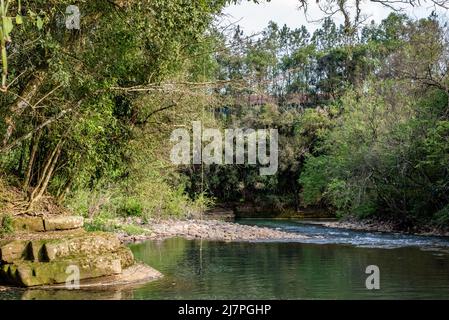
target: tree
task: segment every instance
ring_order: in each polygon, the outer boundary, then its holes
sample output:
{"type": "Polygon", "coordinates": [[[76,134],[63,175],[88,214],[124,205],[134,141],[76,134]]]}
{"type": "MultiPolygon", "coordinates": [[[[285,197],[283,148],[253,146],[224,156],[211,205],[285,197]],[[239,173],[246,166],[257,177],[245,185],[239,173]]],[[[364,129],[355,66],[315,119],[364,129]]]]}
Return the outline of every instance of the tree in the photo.
{"type": "Polygon", "coordinates": [[[125,1],[101,1],[78,4],[82,15],[80,31],[65,29],[63,13],[69,1],[28,1],[26,8],[19,2],[10,2],[9,8],[2,2],[4,22],[12,19],[5,15],[19,12],[23,22],[11,29],[3,24],[3,40],[7,35],[10,39],[6,57],[1,58],[4,64],[8,60],[7,86],[1,94],[1,121],[3,169],[18,176],[24,189],[28,191],[29,211],[48,189],[62,199],[69,189],[92,188],[101,181],[125,181],[130,174],[138,181],[139,174],[131,169],[130,161],[141,152],[151,152],[147,149],[128,149],[143,131],[147,142],[154,138],[148,129],[156,125],[164,133],[170,132],[170,121],[189,115],[183,122],[201,111],[191,107],[191,97],[202,93],[180,86],[174,90],[161,84],[169,79],[180,82],[189,73],[194,78],[193,60],[203,58],[207,48],[203,42],[208,37],[206,31],[227,1],[149,1],[145,0],[125,1]],[[152,103],[143,103],[145,97],[152,97],[152,103]],[[173,93],[170,99],[165,99],[167,90],[173,93]],[[176,107],[177,113],[171,112],[176,107]]]}

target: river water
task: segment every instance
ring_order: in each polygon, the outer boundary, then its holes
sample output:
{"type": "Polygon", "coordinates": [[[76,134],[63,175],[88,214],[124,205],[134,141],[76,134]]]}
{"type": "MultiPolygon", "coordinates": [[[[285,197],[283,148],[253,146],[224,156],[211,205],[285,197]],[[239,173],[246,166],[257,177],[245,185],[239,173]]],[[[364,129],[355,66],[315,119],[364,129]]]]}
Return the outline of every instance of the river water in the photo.
{"type": "Polygon", "coordinates": [[[0,298],[13,299],[206,299],[411,299],[449,299],[449,238],[439,237],[414,236],[386,233],[362,232],[331,228],[305,222],[288,220],[240,220],[239,223],[258,225],[309,235],[310,239],[300,242],[273,241],[269,242],[240,242],[228,243],[196,240],[192,241],[177,238],[130,245],[137,259],[150,265],[165,274],[163,279],[136,288],[111,291],[57,291],[32,290],[4,293],[0,292],[0,298]],[[377,265],[380,271],[380,290],[366,290],[365,280],[368,276],[365,271],[368,265],[377,265]]]}

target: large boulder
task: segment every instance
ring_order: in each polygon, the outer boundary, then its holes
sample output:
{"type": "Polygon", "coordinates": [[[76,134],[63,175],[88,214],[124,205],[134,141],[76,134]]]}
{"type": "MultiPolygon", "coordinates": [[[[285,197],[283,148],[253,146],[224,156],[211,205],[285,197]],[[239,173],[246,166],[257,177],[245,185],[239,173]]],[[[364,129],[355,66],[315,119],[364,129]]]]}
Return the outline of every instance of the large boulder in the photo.
{"type": "Polygon", "coordinates": [[[54,238],[54,233],[48,238],[42,237],[36,240],[13,240],[0,243],[0,283],[6,283],[14,285],[27,287],[65,283],[69,275],[70,266],[78,267],[80,280],[121,274],[122,270],[134,265],[134,258],[130,249],[121,245],[116,235],[103,232],[92,232],[54,238]]]}
{"type": "Polygon", "coordinates": [[[13,264],[5,264],[0,267],[0,277],[3,281],[13,285],[29,287],[35,286],[61,283],[65,283],[73,270],[71,267],[76,267],[79,271],[79,280],[87,279],[118,274],[124,269],[132,265],[134,260],[132,253],[128,247],[123,247],[114,252],[106,253],[99,255],[89,255],[68,259],[46,262],[38,262],[22,260],[14,262],[13,264]]]}
{"type": "Polygon", "coordinates": [[[43,257],[51,261],[69,256],[80,255],[84,255],[88,254],[93,255],[100,254],[117,250],[121,246],[119,239],[113,234],[102,232],[93,232],[85,235],[66,239],[50,240],[43,244],[42,253],[43,257]]]}
{"type": "Polygon", "coordinates": [[[21,240],[10,241],[0,245],[0,260],[7,264],[21,259],[33,261],[47,262],[71,256],[89,255],[101,254],[107,252],[112,252],[118,249],[121,245],[119,240],[114,234],[103,232],[93,232],[80,235],[54,239],[47,239],[27,241],[21,240]]]}

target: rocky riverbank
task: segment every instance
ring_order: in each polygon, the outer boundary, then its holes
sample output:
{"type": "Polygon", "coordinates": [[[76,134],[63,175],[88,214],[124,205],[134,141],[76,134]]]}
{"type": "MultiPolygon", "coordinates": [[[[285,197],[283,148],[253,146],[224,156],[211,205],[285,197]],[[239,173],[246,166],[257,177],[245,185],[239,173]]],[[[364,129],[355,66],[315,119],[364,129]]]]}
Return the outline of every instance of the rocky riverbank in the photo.
{"type": "Polygon", "coordinates": [[[188,239],[200,239],[218,241],[260,241],[283,240],[297,240],[306,239],[307,236],[295,233],[291,233],[268,228],[253,226],[242,225],[235,223],[213,220],[177,220],[169,219],[160,221],[150,221],[148,224],[140,225],[140,227],[148,231],[143,235],[130,235],[123,233],[119,233],[119,238],[124,242],[138,242],[146,240],[161,240],[173,237],[182,237],[188,239]]]}
{"type": "Polygon", "coordinates": [[[329,221],[320,223],[321,225],[334,228],[338,228],[362,231],[381,232],[404,233],[409,234],[431,236],[449,236],[449,231],[438,228],[434,226],[429,225],[423,226],[410,225],[410,226],[401,224],[395,221],[388,221],[376,219],[367,219],[361,220],[353,217],[349,217],[339,221],[329,221]]]}
{"type": "MultiPolygon", "coordinates": [[[[0,285],[6,285],[22,287],[42,287],[59,285],[64,288],[69,274],[75,273],[81,285],[91,287],[96,287],[130,284],[157,279],[163,275],[149,267],[138,265],[134,259],[133,253],[128,247],[124,246],[115,234],[101,231],[88,232],[83,229],[84,219],[78,216],[62,216],[44,215],[38,216],[18,215],[7,218],[12,230],[5,236],[0,237],[0,285]]],[[[0,216],[3,225],[6,218],[0,216]]]]}

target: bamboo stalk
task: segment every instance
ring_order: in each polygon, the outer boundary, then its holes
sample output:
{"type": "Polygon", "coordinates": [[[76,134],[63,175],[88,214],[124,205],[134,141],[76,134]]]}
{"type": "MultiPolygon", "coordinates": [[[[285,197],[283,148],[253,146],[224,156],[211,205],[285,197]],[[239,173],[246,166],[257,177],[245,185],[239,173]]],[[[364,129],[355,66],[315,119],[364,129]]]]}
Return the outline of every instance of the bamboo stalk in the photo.
{"type": "Polygon", "coordinates": [[[6,11],[4,0],[1,0],[0,5],[0,11],[2,23],[2,28],[0,32],[2,63],[2,90],[5,91],[7,87],[6,84],[7,80],[8,66],[7,60],[6,41],[6,36],[5,32],[6,28],[6,14],[5,9],[6,11]]]}

